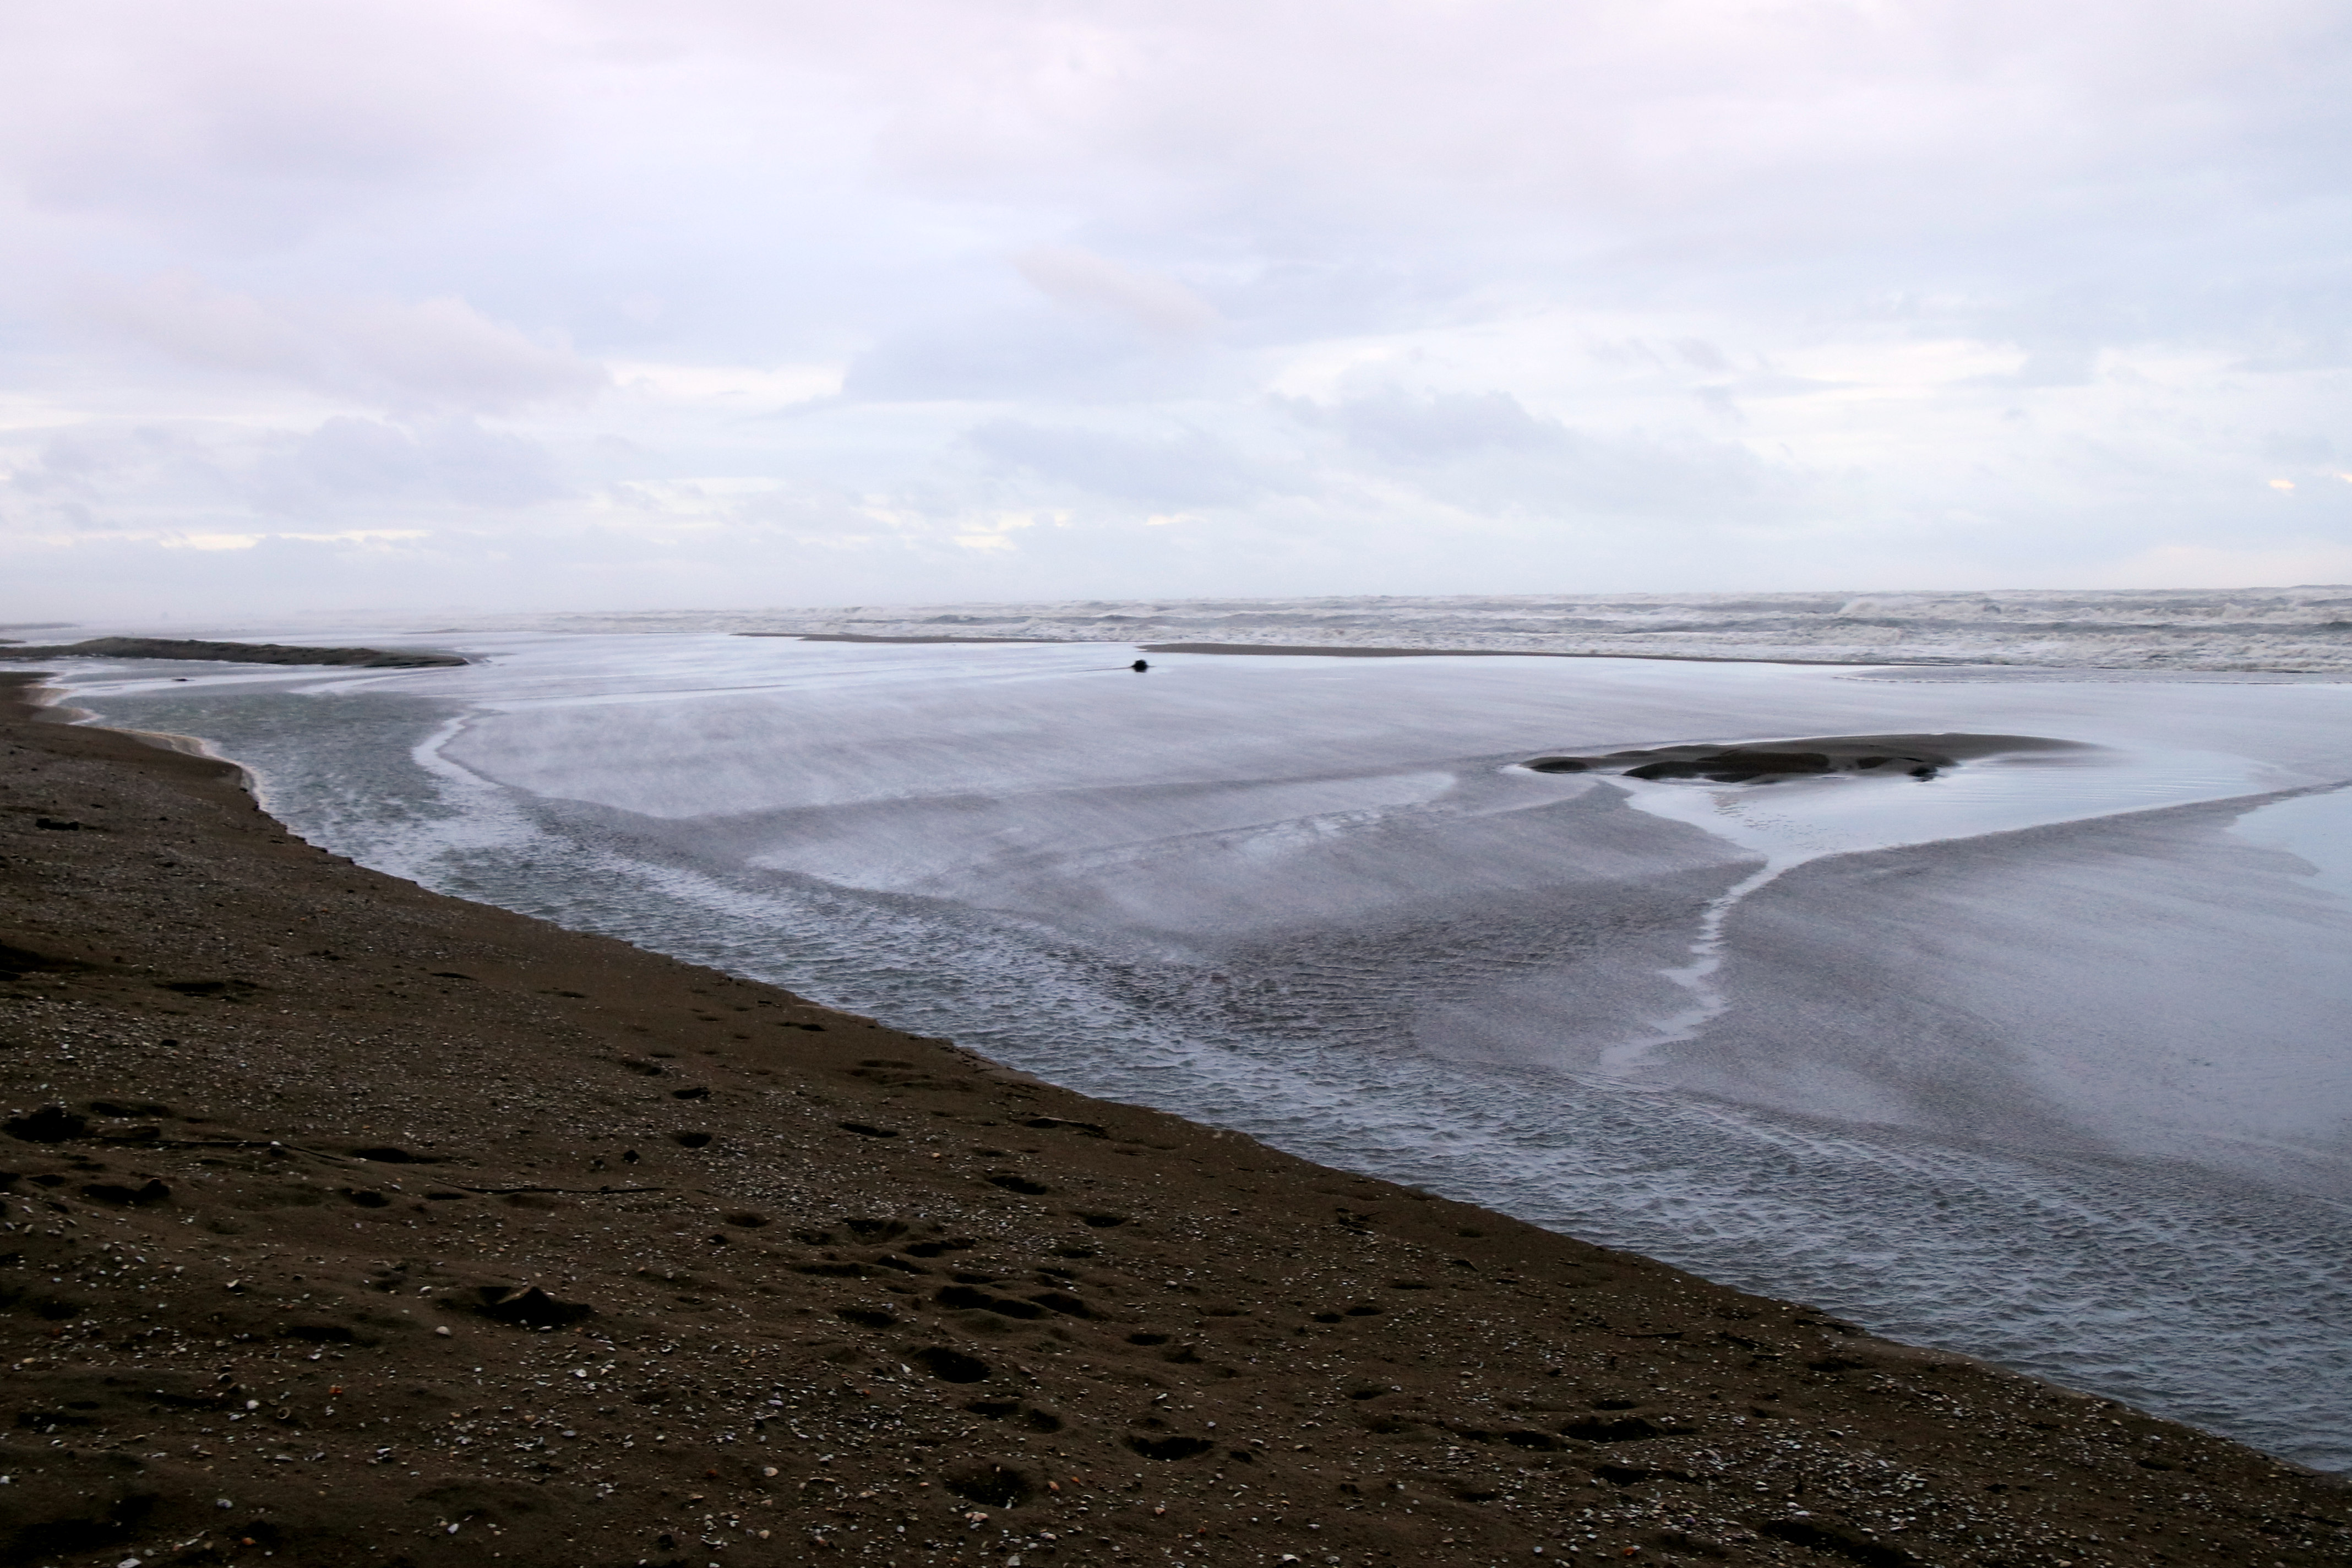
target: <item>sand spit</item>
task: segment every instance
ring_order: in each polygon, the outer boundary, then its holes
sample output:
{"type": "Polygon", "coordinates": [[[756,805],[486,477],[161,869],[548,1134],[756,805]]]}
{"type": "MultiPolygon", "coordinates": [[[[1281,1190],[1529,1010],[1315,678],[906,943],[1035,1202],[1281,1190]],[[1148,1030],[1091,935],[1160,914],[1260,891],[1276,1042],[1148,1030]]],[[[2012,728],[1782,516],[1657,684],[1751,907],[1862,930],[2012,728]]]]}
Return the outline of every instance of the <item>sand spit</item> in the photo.
{"type": "Polygon", "coordinates": [[[1034,637],[937,635],[875,635],[850,633],[813,633],[750,631],[732,634],[750,637],[780,637],[804,642],[899,645],[1013,643],[1034,644],[1060,640],[1034,637]]]}
{"type": "MultiPolygon", "coordinates": [[[[1813,658],[1670,652],[1600,652],[1533,649],[1269,643],[1163,642],[1137,644],[1146,653],[1353,658],[1513,657],[1568,658],[1633,658],[1661,661],[1712,663],[1764,663],[1799,665],[1840,665],[1858,662],[1851,659],[1813,658]]],[[[1955,661],[1941,659],[1877,658],[1874,664],[1916,664],[1932,667],[1955,661]]],[[[801,640],[851,640],[845,637],[822,638],[810,634],[801,640]]],[[[955,640],[1015,640],[967,638],[955,640]]],[[[916,640],[871,638],[856,640],[916,640]]]]}
{"type": "Polygon", "coordinates": [[[1519,764],[1533,772],[1551,773],[1609,773],[1645,780],[1694,780],[1713,783],[1746,783],[1836,773],[1930,779],[1963,761],[2024,752],[2082,752],[2096,750],[2079,743],[2035,737],[1963,734],[1887,734],[1884,735],[1811,737],[1736,742],[1699,742],[1581,755],[1546,755],[1519,764]]]}
{"type": "Polygon", "coordinates": [[[361,647],[322,647],[218,641],[117,637],[89,639],[69,645],[0,647],[0,657],[14,660],[81,657],[199,660],[270,665],[401,668],[457,667],[469,661],[455,654],[410,650],[390,651],[361,647]]]}
{"type": "Polygon", "coordinates": [[[1421,1194],[1318,1167],[1162,1114],[1087,1100],[797,997],[382,878],[300,843],[254,807],[230,765],[31,716],[19,677],[0,728],[1,1342],[12,1409],[0,1453],[0,1563],[583,1564],[1527,1562],[1973,1565],[2352,1563],[2344,1485],[2178,1426],[1421,1194]]]}

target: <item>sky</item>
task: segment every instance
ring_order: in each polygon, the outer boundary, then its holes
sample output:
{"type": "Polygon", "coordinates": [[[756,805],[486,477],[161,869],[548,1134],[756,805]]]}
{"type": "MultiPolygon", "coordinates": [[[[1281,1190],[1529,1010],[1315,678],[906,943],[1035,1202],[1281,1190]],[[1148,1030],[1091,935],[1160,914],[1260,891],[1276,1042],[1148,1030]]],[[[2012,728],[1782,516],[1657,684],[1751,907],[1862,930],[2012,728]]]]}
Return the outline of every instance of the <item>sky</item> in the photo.
{"type": "Polygon", "coordinates": [[[2352,12],[2336,0],[79,0],[0,10],[0,610],[9,621],[414,607],[528,611],[1265,595],[2250,586],[2352,580],[2352,12]]]}

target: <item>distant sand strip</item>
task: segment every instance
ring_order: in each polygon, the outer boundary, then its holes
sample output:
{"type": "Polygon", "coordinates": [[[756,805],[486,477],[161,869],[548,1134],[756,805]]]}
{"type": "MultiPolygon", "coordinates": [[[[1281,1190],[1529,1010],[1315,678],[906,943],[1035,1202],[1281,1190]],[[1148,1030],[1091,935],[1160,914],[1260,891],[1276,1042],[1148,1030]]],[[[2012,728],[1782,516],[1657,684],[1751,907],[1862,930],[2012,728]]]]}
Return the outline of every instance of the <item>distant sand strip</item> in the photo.
{"type": "Polygon", "coordinates": [[[1754,658],[1717,655],[1357,646],[1187,642],[1135,644],[1114,638],[1061,638],[941,635],[902,635],[749,631],[731,634],[741,637],[786,638],[808,642],[891,645],[908,644],[1009,644],[1136,647],[1145,653],[1355,658],[1520,658],[1590,659],[1634,659],[1656,661],[1863,667],[1880,664],[1936,668],[1966,662],[1941,658],[1892,658],[1866,660],[1789,658],[1754,658]]]}
{"type": "Polygon", "coordinates": [[[427,651],[390,651],[362,647],[323,647],[200,640],[106,637],[68,645],[38,646],[0,646],[0,658],[14,660],[83,658],[143,658],[232,662],[270,665],[389,668],[462,667],[470,661],[456,654],[427,651]]]}

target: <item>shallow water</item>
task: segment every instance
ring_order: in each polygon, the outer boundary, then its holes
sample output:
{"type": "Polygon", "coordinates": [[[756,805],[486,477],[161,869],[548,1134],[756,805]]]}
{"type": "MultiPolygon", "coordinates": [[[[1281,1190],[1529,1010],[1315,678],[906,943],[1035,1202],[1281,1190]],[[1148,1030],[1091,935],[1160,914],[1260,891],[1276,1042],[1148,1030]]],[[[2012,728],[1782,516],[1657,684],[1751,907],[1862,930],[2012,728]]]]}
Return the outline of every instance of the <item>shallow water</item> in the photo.
{"type": "Polygon", "coordinates": [[[1789,667],[1597,661],[1160,657],[1139,677],[1119,647],[810,645],[722,636],[455,638],[487,664],[397,675],[109,667],[78,674],[78,700],[119,723],[203,735],[257,772],[270,807],[312,840],[422,882],[793,987],[1100,1094],[1163,1106],[1337,1163],[1412,1182],[2193,1421],[2309,1463],[2352,1468],[2352,1080],[2341,1032],[2352,984],[2352,920],[2336,836],[2352,775],[2352,690],[2333,686],[1884,680],[1789,667]],[[1935,780],[1841,778],[1732,787],[1527,773],[1527,757],[1684,742],[1916,731],[2035,735],[2098,748],[1969,763],[1935,780]]]}

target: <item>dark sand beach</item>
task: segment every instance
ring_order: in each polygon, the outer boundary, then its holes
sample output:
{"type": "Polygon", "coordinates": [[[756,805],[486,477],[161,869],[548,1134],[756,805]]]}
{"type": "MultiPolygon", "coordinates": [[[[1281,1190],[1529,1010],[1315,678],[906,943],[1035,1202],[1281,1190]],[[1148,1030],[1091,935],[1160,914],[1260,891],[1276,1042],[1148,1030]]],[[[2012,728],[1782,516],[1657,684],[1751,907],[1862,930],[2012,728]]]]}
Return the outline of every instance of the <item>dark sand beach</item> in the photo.
{"type": "Polygon", "coordinates": [[[526,1564],[1502,1563],[1532,1559],[1836,1566],[2352,1563],[2346,1485],[2208,1435],[1430,1195],[1320,1167],[1164,1114],[1087,1099],[779,991],[418,889],[306,846],[257,809],[231,765],[38,714],[28,678],[0,677],[0,1354],[12,1372],[0,1460],[0,1563],[526,1564]]]}

